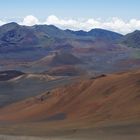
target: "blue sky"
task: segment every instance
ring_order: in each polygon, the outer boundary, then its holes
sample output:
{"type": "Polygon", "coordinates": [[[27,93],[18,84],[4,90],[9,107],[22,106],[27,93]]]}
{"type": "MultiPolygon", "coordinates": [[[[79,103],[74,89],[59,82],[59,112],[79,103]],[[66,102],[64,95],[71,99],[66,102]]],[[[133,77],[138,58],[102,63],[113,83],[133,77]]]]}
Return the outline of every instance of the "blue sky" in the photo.
{"type": "Polygon", "coordinates": [[[140,0],[0,0],[0,18],[23,17],[30,14],[35,16],[41,19],[43,19],[52,14],[56,15],[60,17],[71,18],[92,18],[90,17],[96,18],[100,18],[119,17],[124,19],[135,18],[140,18],[140,0]]]}
{"type": "Polygon", "coordinates": [[[4,24],[8,22],[18,22],[19,24],[31,26],[35,24],[52,24],[57,26],[60,28],[65,29],[67,28],[75,30],[87,30],[87,31],[94,28],[102,28],[118,32],[125,34],[135,30],[138,29],[140,30],[140,0],[0,0],[0,25],[4,24]]]}

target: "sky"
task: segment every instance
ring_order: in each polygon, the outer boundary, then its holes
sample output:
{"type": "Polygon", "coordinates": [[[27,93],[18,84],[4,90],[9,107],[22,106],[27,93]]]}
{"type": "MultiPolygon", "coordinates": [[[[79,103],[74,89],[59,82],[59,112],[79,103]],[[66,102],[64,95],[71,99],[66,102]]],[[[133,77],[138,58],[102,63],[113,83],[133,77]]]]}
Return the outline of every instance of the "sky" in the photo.
{"type": "Polygon", "coordinates": [[[65,29],[67,28],[75,30],[85,30],[87,31],[94,28],[102,28],[118,32],[125,34],[133,31],[137,29],[140,29],[140,0],[0,0],[0,25],[4,24],[8,22],[18,22],[19,24],[31,26],[35,24],[53,24],[59,27],[60,28],[65,29]]]}

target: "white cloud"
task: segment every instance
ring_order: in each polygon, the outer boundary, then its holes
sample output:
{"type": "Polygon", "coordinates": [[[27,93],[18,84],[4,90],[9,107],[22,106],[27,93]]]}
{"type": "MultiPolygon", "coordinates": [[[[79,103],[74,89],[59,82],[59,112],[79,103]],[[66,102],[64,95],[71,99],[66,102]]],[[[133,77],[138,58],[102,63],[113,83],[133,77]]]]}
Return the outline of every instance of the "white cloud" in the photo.
{"type": "MultiPolygon", "coordinates": [[[[75,19],[70,19],[58,18],[57,16],[53,15],[48,16],[46,20],[41,22],[38,18],[37,18],[32,15],[29,15],[27,16],[18,24],[30,26],[37,24],[45,24],[49,25],[52,24],[60,28],[65,29],[79,30],[83,30],[88,31],[95,28],[101,28],[105,29],[110,30],[124,34],[129,33],[135,30],[140,30],[140,20],[136,19],[131,19],[127,21],[121,19],[117,17],[115,17],[108,19],[104,20],[100,19],[96,19],[92,18],[83,20],[75,19]]],[[[0,25],[7,23],[1,20],[0,20],[0,25]]]]}
{"type": "Polygon", "coordinates": [[[44,23],[44,24],[48,24],[48,25],[52,24],[62,28],[64,28],[67,29],[65,28],[72,29],[78,29],[78,23],[79,25],[78,21],[71,19],[66,20],[62,19],[60,19],[57,17],[53,15],[52,15],[48,17],[44,23]]]}
{"type": "Polygon", "coordinates": [[[0,26],[6,23],[7,22],[5,22],[1,20],[0,21],[0,26]]]}
{"type": "Polygon", "coordinates": [[[23,20],[23,24],[22,22],[23,25],[31,26],[39,23],[39,20],[35,17],[31,15],[26,16],[23,20]]]}
{"type": "Polygon", "coordinates": [[[45,25],[46,24],[52,24],[57,26],[63,29],[67,29],[65,28],[76,30],[83,30],[88,31],[95,28],[101,28],[105,29],[110,30],[124,34],[131,32],[135,30],[140,30],[140,20],[134,19],[130,19],[129,21],[125,21],[119,18],[115,17],[114,17],[109,20],[104,21],[100,19],[95,19],[91,18],[91,19],[84,20],[80,21],[82,20],[65,19],[61,19],[55,16],[56,15],[52,15],[50,16],[46,19],[45,25]]]}

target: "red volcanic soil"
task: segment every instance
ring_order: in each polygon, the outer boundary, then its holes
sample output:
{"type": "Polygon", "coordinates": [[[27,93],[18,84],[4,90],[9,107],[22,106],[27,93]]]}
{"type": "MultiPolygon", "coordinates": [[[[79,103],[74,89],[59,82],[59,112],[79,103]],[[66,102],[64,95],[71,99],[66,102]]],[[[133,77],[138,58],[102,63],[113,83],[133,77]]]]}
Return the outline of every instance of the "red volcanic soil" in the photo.
{"type": "Polygon", "coordinates": [[[62,76],[61,75],[63,76],[64,75],[70,76],[74,76],[79,75],[83,73],[81,69],[80,71],[80,68],[77,67],[72,65],[65,65],[61,66],[57,66],[53,68],[49,69],[47,73],[50,75],[62,76]]]}
{"type": "Polygon", "coordinates": [[[128,59],[130,60],[125,60],[118,63],[118,66],[122,66],[135,65],[140,65],[140,59],[128,59]]]}
{"type": "Polygon", "coordinates": [[[140,71],[134,71],[130,72],[115,74],[108,75],[106,76],[104,75],[97,78],[93,78],[85,80],[81,80],[74,84],[62,87],[43,94],[39,96],[28,99],[5,107],[0,109],[0,122],[8,121],[12,122],[37,121],[60,121],[85,122],[89,122],[92,124],[103,122],[130,121],[138,121],[140,117],[140,71]]]}
{"type": "Polygon", "coordinates": [[[98,52],[97,51],[96,49],[92,47],[84,48],[78,47],[80,48],[76,47],[78,48],[74,48],[73,51],[73,52],[78,53],[93,53],[94,51],[98,52]]]}

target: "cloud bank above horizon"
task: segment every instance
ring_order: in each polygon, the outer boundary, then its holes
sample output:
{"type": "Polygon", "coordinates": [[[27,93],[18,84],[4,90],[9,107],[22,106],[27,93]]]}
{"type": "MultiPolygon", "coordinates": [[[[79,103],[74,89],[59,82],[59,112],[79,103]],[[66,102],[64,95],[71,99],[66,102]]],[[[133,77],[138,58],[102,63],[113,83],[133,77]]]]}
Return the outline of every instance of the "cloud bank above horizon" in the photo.
{"type": "MultiPolygon", "coordinates": [[[[83,30],[88,31],[95,28],[100,28],[109,30],[124,34],[125,34],[129,33],[135,30],[140,30],[140,20],[138,19],[131,19],[128,21],[124,21],[123,19],[116,17],[111,18],[109,19],[103,20],[99,18],[100,19],[89,18],[91,19],[66,19],[60,18],[54,15],[51,15],[47,17],[45,21],[41,21],[36,17],[32,15],[29,15],[25,17],[19,22],[17,22],[21,25],[32,26],[37,24],[41,24],[54,25],[62,29],[80,30],[83,30]]],[[[1,20],[0,21],[0,25],[6,24],[8,22],[1,20]]]]}

